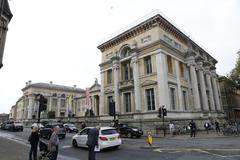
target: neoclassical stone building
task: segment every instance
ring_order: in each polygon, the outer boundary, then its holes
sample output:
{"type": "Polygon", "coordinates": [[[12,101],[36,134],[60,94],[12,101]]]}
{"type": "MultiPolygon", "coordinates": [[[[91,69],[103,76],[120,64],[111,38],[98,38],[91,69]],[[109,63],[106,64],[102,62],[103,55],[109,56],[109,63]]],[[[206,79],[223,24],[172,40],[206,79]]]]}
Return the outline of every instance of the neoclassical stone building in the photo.
{"type": "Polygon", "coordinates": [[[41,94],[48,99],[47,107],[47,111],[42,112],[41,118],[45,119],[48,118],[47,115],[48,112],[51,111],[55,113],[55,119],[68,119],[68,117],[80,118],[85,116],[87,110],[92,110],[94,115],[99,115],[99,106],[100,86],[96,80],[94,85],[89,88],[89,93],[87,96],[85,90],[78,88],[74,85],[74,87],[53,84],[52,82],[48,83],[31,83],[31,81],[27,82],[25,87],[22,89],[23,93],[23,96],[19,98],[15,105],[12,107],[10,115],[12,115],[11,118],[17,121],[30,121],[37,118],[38,114],[38,109],[39,103],[36,97],[37,94],[41,94]],[[88,101],[90,103],[85,103],[88,101]]]}
{"type": "Polygon", "coordinates": [[[4,50],[6,39],[8,29],[8,25],[11,20],[13,15],[12,15],[8,2],[8,0],[0,0],[0,67],[1,69],[3,65],[2,62],[3,58],[4,50]]]}
{"type": "Polygon", "coordinates": [[[118,34],[109,38],[100,44],[98,47],[102,53],[102,61],[100,65],[101,75],[101,87],[100,110],[101,120],[109,119],[109,102],[115,100],[116,110],[119,120],[128,121],[147,121],[151,122],[160,121],[157,116],[159,107],[164,105],[168,112],[167,119],[181,120],[214,118],[223,116],[222,109],[219,99],[220,95],[216,71],[216,67],[217,60],[213,58],[210,54],[163,16],[157,12],[144,18],[144,19],[127,28],[118,34]]]}

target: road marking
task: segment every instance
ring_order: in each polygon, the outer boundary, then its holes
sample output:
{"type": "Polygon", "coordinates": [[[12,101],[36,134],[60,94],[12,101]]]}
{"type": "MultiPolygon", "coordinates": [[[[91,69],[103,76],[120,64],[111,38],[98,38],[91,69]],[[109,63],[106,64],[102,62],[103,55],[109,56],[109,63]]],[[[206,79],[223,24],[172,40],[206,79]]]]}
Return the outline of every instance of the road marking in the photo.
{"type": "Polygon", "coordinates": [[[73,147],[70,145],[65,145],[67,146],[62,146],[63,149],[69,148],[73,147]]]}
{"type": "Polygon", "coordinates": [[[239,157],[240,155],[222,155],[214,153],[209,152],[212,151],[240,151],[240,149],[202,149],[198,148],[200,149],[196,148],[197,149],[191,148],[183,148],[167,149],[163,149],[160,148],[152,150],[155,152],[160,152],[160,153],[164,151],[171,151],[168,153],[175,153],[182,152],[186,151],[184,152],[189,152],[194,151],[203,153],[211,155],[216,156],[223,158],[232,157],[239,157]]]}

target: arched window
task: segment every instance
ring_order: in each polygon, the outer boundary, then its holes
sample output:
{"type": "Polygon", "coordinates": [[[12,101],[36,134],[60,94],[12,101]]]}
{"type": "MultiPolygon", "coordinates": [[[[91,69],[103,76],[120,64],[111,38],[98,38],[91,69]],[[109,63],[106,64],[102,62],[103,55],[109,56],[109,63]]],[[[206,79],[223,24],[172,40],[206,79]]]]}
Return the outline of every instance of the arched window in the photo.
{"type": "Polygon", "coordinates": [[[130,56],[130,48],[128,47],[124,47],[121,52],[121,58],[124,58],[130,56]]]}

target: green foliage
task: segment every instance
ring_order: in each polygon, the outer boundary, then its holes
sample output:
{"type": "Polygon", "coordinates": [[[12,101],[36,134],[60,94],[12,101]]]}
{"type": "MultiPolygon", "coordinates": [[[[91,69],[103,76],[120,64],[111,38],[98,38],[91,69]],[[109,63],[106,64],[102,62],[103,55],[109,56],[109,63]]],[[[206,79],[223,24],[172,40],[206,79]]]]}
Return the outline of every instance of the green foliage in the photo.
{"type": "Polygon", "coordinates": [[[235,68],[231,71],[229,76],[228,77],[232,82],[235,87],[235,89],[239,90],[240,88],[240,55],[239,53],[237,61],[235,65],[235,68]]]}

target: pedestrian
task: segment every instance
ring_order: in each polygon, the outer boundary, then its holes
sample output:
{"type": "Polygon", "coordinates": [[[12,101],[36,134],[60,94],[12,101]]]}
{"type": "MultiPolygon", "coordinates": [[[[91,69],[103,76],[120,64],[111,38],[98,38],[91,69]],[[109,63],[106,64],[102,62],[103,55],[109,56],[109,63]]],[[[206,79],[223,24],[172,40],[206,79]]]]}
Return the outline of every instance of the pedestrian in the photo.
{"type": "Polygon", "coordinates": [[[94,128],[93,128],[88,131],[88,136],[87,143],[89,152],[88,156],[88,160],[95,160],[95,147],[99,148],[97,147],[99,147],[98,144],[99,131],[100,127],[98,126],[94,128]]]}
{"type": "Polygon", "coordinates": [[[219,133],[220,131],[219,123],[216,119],[215,124],[216,133],[219,133]]]}
{"type": "Polygon", "coordinates": [[[173,122],[171,121],[170,120],[169,127],[170,135],[173,136],[175,128],[175,126],[173,122]]]}
{"type": "Polygon", "coordinates": [[[210,126],[209,122],[205,122],[204,125],[205,131],[206,129],[207,135],[209,132],[210,126]]]}
{"type": "Polygon", "coordinates": [[[191,137],[195,137],[196,133],[196,125],[194,121],[192,119],[191,122],[189,124],[191,132],[191,137]]]}
{"type": "Polygon", "coordinates": [[[57,160],[58,151],[59,139],[57,133],[59,129],[59,126],[54,126],[56,127],[52,128],[52,133],[49,141],[48,148],[49,151],[51,156],[50,155],[50,160],[57,160]]]}
{"type": "Polygon", "coordinates": [[[37,126],[33,126],[32,131],[28,139],[28,142],[29,140],[31,146],[29,154],[29,160],[32,160],[32,156],[33,158],[33,160],[38,160],[37,159],[37,150],[39,139],[38,127],[37,126]]]}
{"type": "Polygon", "coordinates": [[[81,125],[81,129],[84,129],[86,126],[85,122],[82,122],[81,125]]]}

